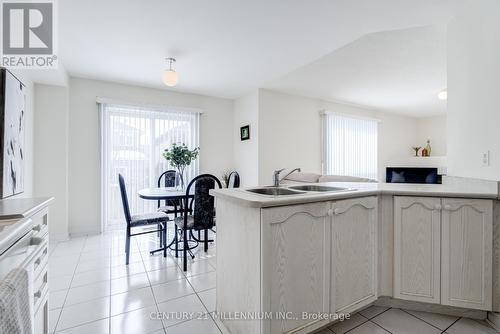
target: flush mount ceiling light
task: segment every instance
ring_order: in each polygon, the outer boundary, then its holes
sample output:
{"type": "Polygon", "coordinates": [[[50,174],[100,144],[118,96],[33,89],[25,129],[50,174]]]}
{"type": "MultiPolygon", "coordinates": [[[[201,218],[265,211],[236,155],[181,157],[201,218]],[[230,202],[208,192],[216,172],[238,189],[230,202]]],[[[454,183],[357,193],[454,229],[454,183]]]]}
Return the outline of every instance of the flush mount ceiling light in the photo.
{"type": "Polygon", "coordinates": [[[172,68],[172,64],[176,62],[176,58],[165,58],[169,65],[169,68],[163,72],[163,80],[164,84],[170,87],[176,86],[178,82],[179,76],[177,72],[173,69],[172,68]]]}
{"type": "Polygon", "coordinates": [[[438,94],[438,98],[441,100],[447,100],[447,89],[445,89],[441,90],[438,94]]]}

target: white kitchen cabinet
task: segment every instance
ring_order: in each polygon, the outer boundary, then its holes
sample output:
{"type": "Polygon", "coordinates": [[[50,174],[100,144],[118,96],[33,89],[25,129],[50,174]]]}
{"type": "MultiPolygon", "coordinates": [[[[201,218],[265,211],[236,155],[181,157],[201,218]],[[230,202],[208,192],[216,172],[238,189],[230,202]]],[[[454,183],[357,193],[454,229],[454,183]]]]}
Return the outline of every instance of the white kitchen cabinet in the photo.
{"type": "Polygon", "coordinates": [[[262,213],[263,231],[263,254],[267,254],[263,260],[264,278],[264,291],[269,291],[269,312],[289,312],[294,315],[299,315],[298,319],[273,319],[269,325],[269,333],[285,333],[309,325],[317,320],[305,319],[301,317],[302,312],[317,313],[351,312],[369,304],[377,299],[377,198],[373,196],[331,202],[327,202],[263,209],[262,213]]]}
{"type": "Polygon", "coordinates": [[[447,305],[475,309],[490,310],[492,305],[492,228],[493,222],[492,218],[493,204],[491,200],[456,199],[443,199],[442,224],[442,304],[447,305]]]}
{"type": "Polygon", "coordinates": [[[400,299],[431,303],[440,303],[440,233],[441,199],[426,197],[408,197],[394,196],[394,297],[400,299]]]}
{"type": "Polygon", "coordinates": [[[263,244],[263,270],[263,289],[269,292],[269,300],[263,300],[269,304],[270,312],[288,312],[298,319],[274,319],[270,321],[269,333],[284,333],[308,324],[315,320],[305,319],[301,317],[302,312],[317,313],[329,313],[329,297],[330,276],[329,268],[330,254],[330,238],[331,218],[328,214],[330,207],[330,202],[307,204],[273,208],[262,210],[263,236],[267,236],[263,244]]]}
{"type": "Polygon", "coordinates": [[[332,296],[330,309],[340,313],[348,313],[376,301],[377,294],[377,197],[365,197],[338,201],[332,204],[333,213],[331,242],[332,246],[331,279],[330,289],[332,296]]]}
{"type": "Polygon", "coordinates": [[[45,296],[43,304],[41,306],[35,314],[34,317],[33,330],[35,334],[48,334],[49,332],[49,321],[48,323],[49,317],[48,302],[47,300],[48,296],[45,296]]]}
{"type": "MultiPolygon", "coordinates": [[[[315,314],[352,313],[377,300],[380,291],[377,283],[383,281],[384,295],[400,299],[395,301],[400,306],[407,304],[404,300],[490,310],[492,285],[491,268],[492,200],[484,200],[382,195],[380,204],[377,196],[371,196],[298,204],[286,197],[264,198],[262,203],[276,206],[266,207],[253,197],[227,196],[222,190],[214,193],[217,197],[218,253],[224,255],[217,257],[217,287],[216,310],[222,314],[233,314],[237,312],[266,318],[248,319],[225,317],[215,320],[232,333],[280,334],[287,333],[303,334],[313,332],[331,323],[332,319],[314,317],[304,318],[303,314],[315,314]],[[381,263],[383,272],[377,272],[381,263]]],[[[304,197],[305,202],[317,199],[304,197]]],[[[435,304],[431,309],[443,308],[435,304]]]]}
{"type": "Polygon", "coordinates": [[[394,297],[400,299],[432,303],[473,309],[492,310],[492,254],[493,204],[492,200],[445,198],[403,197],[395,196],[394,201],[394,297]]]}
{"type": "Polygon", "coordinates": [[[24,269],[28,274],[29,282],[29,302],[33,334],[47,334],[49,330],[49,306],[48,302],[49,280],[48,266],[49,256],[49,205],[53,198],[21,198],[12,200],[8,199],[1,201],[0,208],[0,225],[9,227],[4,229],[0,226],[2,250],[0,257],[0,279],[4,278],[10,272],[15,269],[24,269]]]}

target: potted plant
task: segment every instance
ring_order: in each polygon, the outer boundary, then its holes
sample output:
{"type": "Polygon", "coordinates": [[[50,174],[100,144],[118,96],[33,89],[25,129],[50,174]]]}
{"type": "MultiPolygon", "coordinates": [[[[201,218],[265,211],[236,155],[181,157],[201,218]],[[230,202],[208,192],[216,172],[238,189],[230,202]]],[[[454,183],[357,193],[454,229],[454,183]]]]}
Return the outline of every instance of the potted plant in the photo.
{"type": "Polygon", "coordinates": [[[178,144],[174,143],[170,148],[164,151],[163,156],[169,162],[171,166],[177,169],[179,176],[182,189],[184,189],[184,174],[185,168],[189,166],[192,162],[192,161],[196,160],[199,154],[199,146],[191,150],[184,144],[178,144]]]}

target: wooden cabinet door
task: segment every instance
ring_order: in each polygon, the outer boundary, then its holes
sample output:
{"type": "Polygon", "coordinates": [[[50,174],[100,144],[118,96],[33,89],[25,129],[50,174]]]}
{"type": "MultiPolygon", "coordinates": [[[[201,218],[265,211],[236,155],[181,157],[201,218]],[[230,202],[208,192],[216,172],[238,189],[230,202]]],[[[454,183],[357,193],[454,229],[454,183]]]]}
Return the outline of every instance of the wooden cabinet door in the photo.
{"type": "Polygon", "coordinates": [[[263,333],[284,333],[317,321],[302,318],[302,312],[315,313],[327,313],[329,305],[329,269],[330,253],[329,244],[331,218],[328,214],[330,207],[330,202],[308,204],[262,209],[262,262],[263,272],[262,277],[263,291],[262,296],[268,296],[263,301],[263,311],[282,312],[283,319],[274,319],[264,322],[263,333]]]}
{"type": "Polygon", "coordinates": [[[442,304],[460,307],[485,310],[491,310],[492,302],[492,218],[493,204],[491,200],[458,199],[443,199],[442,228],[442,304]]]}
{"type": "Polygon", "coordinates": [[[331,281],[330,292],[332,296],[330,300],[330,309],[339,313],[347,313],[369,304],[376,300],[377,294],[377,197],[366,197],[339,201],[333,204],[333,217],[331,245],[332,250],[331,281]]]}
{"type": "Polygon", "coordinates": [[[394,196],[394,297],[400,299],[431,303],[440,303],[440,254],[441,202],[440,198],[394,196]]]}

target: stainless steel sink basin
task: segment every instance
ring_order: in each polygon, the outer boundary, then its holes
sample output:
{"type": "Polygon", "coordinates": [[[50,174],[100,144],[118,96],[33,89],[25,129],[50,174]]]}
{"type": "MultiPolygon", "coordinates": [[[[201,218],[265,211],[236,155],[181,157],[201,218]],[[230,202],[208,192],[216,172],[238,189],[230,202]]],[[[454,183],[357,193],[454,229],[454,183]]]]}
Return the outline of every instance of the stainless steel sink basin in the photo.
{"type": "Polygon", "coordinates": [[[301,191],[322,192],[328,192],[343,191],[348,190],[348,188],[336,187],[329,186],[313,185],[299,185],[297,186],[290,186],[289,189],[297,190],[301,191]]]}
{"type": "Polygon", "coordinates": [[[296,191],[285,188],[267,187],[263,188],[259,188],[251,189],[246,190],[246,191],[258,194],[265,195],[277,196],[288,195],[294,195],[303,194],[303,192],[296,191]]]}

